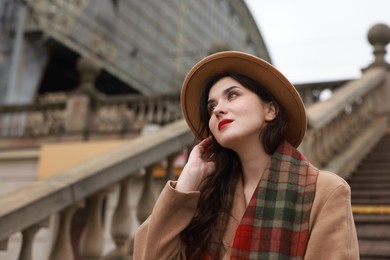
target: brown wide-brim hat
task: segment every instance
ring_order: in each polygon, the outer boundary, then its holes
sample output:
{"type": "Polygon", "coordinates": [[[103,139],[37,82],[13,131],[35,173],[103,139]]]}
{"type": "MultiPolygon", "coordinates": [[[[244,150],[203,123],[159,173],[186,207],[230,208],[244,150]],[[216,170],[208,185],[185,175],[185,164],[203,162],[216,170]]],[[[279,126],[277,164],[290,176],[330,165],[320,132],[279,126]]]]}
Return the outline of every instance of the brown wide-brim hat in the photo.
{"type": "Polygon", "coordinates": [[[199,110],[201,92],[208,82],[213,76],[227,72],[231,72],[246,76],[258,82],[270,92],[282,108],[284,109],[288,125],[285,138],[291,145],[298,147],[302,141],[306,131],[307,123],[305,108],[301,98],[293,84],[279,71],[269,63],[255,56],[246,53],[234,51],[225,51],[210,55],[198,62],[188,73],[183,83],[181,93],[181,101],[182,111],[188,125],[198,139],[202,140],[208,136],[201,135],[201,124],[199,110]]]}

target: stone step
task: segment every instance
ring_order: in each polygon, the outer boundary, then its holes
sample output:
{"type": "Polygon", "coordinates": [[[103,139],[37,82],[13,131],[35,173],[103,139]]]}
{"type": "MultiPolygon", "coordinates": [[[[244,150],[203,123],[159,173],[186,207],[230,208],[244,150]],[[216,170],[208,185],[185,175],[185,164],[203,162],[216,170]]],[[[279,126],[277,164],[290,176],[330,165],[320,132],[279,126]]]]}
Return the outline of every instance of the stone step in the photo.
{"type": "Polygon", "coordinates": [[[390,190],[390,182],[374,182],[370,183],[366,182],[352,182],[354,183],[349,183],[349,184],[351,188],[351,193],[354,193],[360,190],[382,190],[380,189],[390,190]]]}
{"type": "Polygon", "coordinates": [[[388,151],[384,151],[380,150],[376,152],[374,151],[373,151],[374,153],[369,155],[365,158],[363,162],[376,162],[381,161],[386,162],[389,158],[390,157],[388,153],[388,151]]]}
{"type": "Polygon", "coordinates": [[[369,224],[382,225],[386,226],[390,225],[390,214],[354,214],[354,220],[357,225],[365,225],[369,224]]]}
{"type": "Polygon", "coordinates": [[[389,201],[389,205],[390,203],[390,190],[381,189],[377,189],[375,190],[368,190],[370,191],[364,190],[355,190],[352,194],[352,198],[367,198],[382,197],[387,198],[389,201]]]}
{"type": "Polygon", "coordinates": [[[359,166],[356,170],[356,171],[365,170],[388,169],[389,165],[390,167],[390,162],[382,162],[378,161],[378,162],[373,161],[369,161],[359,166]]]}
{"type": "Polygon", "coordinates": [[[347,180],[351,188],[351,199],[353,207],[355,224],[358,236],[360,255],[360,259],[390,259],[390,166],[390,134],[387,134],[361,162],[355,171],[351,175],[351,177],[347,180]]]}
{"type": "Polygon", "coordinates": [[[374,224],[364,224],[366,225],[361,224],[363,225],[358,225],[356,228],[359,239],[366,240],[370,239],[375,240],[382,239],[390,241],[390,224],[388,225],[374,224]]]}
{"type": "Polygon", "coordinates": [[[354,172],[355,176],[354,177],[360,176],[363,175],[367,175],[371,176],[375,175],[382,176],[389,175],[390,177],[390,163],[388,166],[384,167],[379,167],[375,168],[375,167],[362,168],[358,169],[354,172]]]}
{"type": "Polygon", "coordinates": [[[390,240],[365,240],[361,239],[359,241],[360,259],[389,259],[390,255],[390,240]]]}
{"type": "Polygon", "coordinates": [[[367,175],[360,175],[352,176],[354,177],[347,182],[351,183],[366,182],[374,183],[375,182],[389,182],[390,180],[390,175],[371,175],[365,174],[367,175]]]}
{"type": "Polygon", "coordinates": [[[389,204],[389,199],[385,198],[378,198],[374,199],[366,198],[354,198],[351,200],[353,205],[384,205],[389,204]]]}

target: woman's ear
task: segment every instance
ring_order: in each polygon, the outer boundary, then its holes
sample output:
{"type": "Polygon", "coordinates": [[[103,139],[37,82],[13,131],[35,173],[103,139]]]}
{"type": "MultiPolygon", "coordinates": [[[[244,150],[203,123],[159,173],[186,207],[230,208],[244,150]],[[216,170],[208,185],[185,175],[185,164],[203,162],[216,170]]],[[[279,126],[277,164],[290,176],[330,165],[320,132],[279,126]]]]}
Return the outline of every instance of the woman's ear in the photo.
{"type": "Polygon", "coordinates": [[[271,101],[266,104],[265,116],[265,120],[266,122],[270,122],[274,120],[276,118],[277,114],[278,113],[277,108],[274,103],[274,102],[271,101]]]}

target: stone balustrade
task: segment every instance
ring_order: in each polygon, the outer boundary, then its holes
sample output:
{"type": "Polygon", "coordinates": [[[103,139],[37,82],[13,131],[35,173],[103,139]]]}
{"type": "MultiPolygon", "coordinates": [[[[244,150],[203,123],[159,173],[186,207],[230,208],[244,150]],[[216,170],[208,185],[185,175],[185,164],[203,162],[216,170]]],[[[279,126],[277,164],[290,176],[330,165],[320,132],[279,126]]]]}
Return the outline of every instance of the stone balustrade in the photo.
{"type": "Polygon", "coordinates": [[[136,138],[118,148],[49,178],[34,182],[18,190],[8,193],[0,198],[0,250],[6,250],[9,237],[16,233],[21,233],[21,243],[19,259],[31,259],[33,240],[38,230],[44,227],[49,227],[50,219],[55,214],[58,218],[57,230],[52,248],[48,259],[58,260],[65,259],[73,259],[74,251],[78,252],[82,259],[114,259],[131,255],[132,235],[132,226],[145,220],[150,213],[153,206],[155,197],[154,192],[153,170],[161,160],[166,159],[168,165],[164,168],[169,171],[165,176],[172,177],[174,157],[192,144],[194,137],[183,120],[168,125],[155,132],[136,138]],[[87,220],[77,248],[71,245],[70,230],[71,219],[79,207],[85,207],[87,211],[87,220]],[[132,182],[140,181],[140,169],[144,169],[142,189],[139,202],[136,208],[137,219],[132,218],[129,202],[130,193],[129,188],[132,182]],[[111,219],[103,221],[107,216],[104,206],[105,198],[114,191],[118,189],[116,205],[111,219]],[[110,229],[111,238],[115,245],[113,249],[104,255],[103,251],[105,240],[104,232],[106,228],[103,223],[110,223],[110,229]]]}
{"type": "Polygon", "coordinates": [[[0,106],[0,137],[5,138],[18,138],[24,136],[32,136],[36,137],[45,136],[60,135],[65,132],[64,125],[65,114],[64,113],[66,104],[62,102],[57,103],[39,104],[30,105],[32,104],[24,105],[12,105],[0,106]]]}
{"type": "Polygon", "coordinates": [[[91,127],[91,132],[94,132],[102,134],[107,133],[117,133],[119,134],[129,132],[139,131],[146,125],[151,124],[164,125],[180,119],[182,116],[181,114],[180,103],[178,95],[167,95],[165,96],[150,97],[132,96],[124,96],[105,98],[106,99],[96,101],[96,109],[94,112],[94,118],[91,127]]]}
{"type": "Polygon", "coordinates": [[[138,132],[144,127],[149,124],[153,124],[164,125],[179,120],[182,116],[181,114],[179,97],[176,95],[170,95],[151,97],[129,95],[118,97],[107,97],[100,100],[96,100],[95,105],[88,110],[83,116],[88,118],[88,120],[78,120],[72,115],[77,112],[80,116],[80,109],[78,109],[85,100],[76,99],[75,97],[71,98],[66,101],[59,101],[39,103],[26,105],[10,105],[0,106],[0,137],[5,138],[13,138],[26,137],[35,138],[40,137],[63,136],[71,134],[82,134],[87,136],[111,134],[113,133],[119,136],[128,133],[133,133],[138,132]]]}
{"type": "Polygon", "coordinates": [[[334,92],[331,99],[311,105],[307,109],[308,127],[308,131],[302,145],[304,152],[316,166],[332,171],[346,178],[349,174],[357,165],[361,158],[367,154],[385,132],[387,128],[387,117],[378,115],[377,110],[378,99],[385,89],[387,74],[386,69],[382,68],[373,68],[365,72],[360,79],[349,82],[334,92]]]}

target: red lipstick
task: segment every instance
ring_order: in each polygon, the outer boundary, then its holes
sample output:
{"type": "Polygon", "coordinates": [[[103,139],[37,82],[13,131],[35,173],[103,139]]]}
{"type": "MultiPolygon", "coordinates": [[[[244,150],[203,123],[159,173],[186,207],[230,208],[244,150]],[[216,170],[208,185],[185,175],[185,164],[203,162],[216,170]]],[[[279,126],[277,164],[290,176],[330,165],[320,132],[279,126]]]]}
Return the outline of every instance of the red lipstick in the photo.
{"type": "Polygon", "coordinates": [[[234,121],[230,119],[223,119],[223,120],[219,122],[218,127],[219,131],[220,130],[226,126],[230,123],[234,121]]]}

